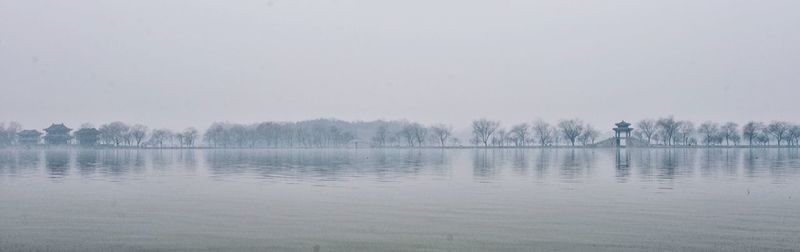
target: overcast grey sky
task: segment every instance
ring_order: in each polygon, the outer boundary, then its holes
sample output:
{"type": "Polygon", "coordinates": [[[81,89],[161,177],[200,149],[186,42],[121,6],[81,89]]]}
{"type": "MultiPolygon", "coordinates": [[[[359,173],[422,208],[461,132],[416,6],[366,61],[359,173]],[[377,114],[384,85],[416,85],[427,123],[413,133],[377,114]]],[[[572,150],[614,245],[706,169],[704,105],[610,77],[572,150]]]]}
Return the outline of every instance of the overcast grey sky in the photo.
{"type": "Polygon", "coordinates": [[[672,114],[687,120],[800,120],[800,1],[434,1],[345,1],[199,1],[195,0],[145,1],[0,1],[0,121],[18,120],[26,128],[43,128],[54,122],[99,124],[116,120],[180,129],[190,125],[203,129],[213,121],[247,122],[335,117],[347,120],[408,119],[428,123],[447,122],[461,129],[472,119],[484,117],[503,121],[504,125],[541,118],[553,121],[562,118],[580,117],[600,128],[620,119],[635,120],[672,114]]]}

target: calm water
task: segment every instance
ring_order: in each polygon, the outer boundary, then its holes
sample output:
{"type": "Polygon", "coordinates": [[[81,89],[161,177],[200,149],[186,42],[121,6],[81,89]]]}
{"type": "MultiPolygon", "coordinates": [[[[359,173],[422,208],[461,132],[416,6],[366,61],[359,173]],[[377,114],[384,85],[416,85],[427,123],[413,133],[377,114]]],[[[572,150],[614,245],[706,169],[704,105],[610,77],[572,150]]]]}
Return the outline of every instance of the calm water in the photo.
{"type": "Polygon", "coordinates": [[[0,150],[0,251],[116,251],[217,251],[221,250],[292,251],[354,251],[796,251],[800,250],[800,149],[661,149],[616,151],[612,149],[447,150],[0,150]]]}

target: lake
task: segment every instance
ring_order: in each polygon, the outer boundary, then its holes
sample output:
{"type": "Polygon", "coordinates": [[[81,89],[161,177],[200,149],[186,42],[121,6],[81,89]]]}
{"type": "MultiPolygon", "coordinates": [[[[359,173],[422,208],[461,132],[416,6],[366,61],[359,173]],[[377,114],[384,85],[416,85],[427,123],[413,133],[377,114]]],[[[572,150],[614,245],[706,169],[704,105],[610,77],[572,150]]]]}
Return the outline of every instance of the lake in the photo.
{"type": "Polygon", "coordinates": [[[434,149],[288,150],[85,150],[0,150],[0,251],[442,251],[799,251],[800,243],[800,149],[662,148],[656,149],[434,149]]]}

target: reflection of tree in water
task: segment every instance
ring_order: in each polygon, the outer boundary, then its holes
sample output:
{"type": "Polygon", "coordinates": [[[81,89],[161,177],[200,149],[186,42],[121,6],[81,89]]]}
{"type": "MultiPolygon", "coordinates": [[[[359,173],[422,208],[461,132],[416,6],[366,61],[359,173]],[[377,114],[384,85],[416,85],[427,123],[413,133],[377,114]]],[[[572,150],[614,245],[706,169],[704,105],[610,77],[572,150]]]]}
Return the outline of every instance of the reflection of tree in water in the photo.
{"type": "Polygon", "coordinates": [[[26,150],[22,150],[17,152],[16,159],[17,157],[17,162],[15,166],[21,169],[34,169],[38,168],[40,163],[41,157],[41,151],[26,150]]]}
{"type": "Polygon", "coordinates": [[[0,150],[0,174],[4,174],[9,172],[6,171],[8,171],[16,168],[16,158],[13,152],[9,151],[0,150]]]}
{"type": "Polygon", "coordinates": [[[47,170],[49,174],[53,177],[62,177],[66,175],[69,169],[69,162],[70,156],[68,151],[64,150],[46,150],[45,153],[45,161],[47,170]]]}
{"type": "Polygon", "coordinates": [[[139,150],[115,149],[110,150],[99,150],[100,155],[100,172],[106,174],[115,176],[124,175],[133,170],[143,172],[145,165],[145,159],[143,151],[139,150]]]}
{"type": "Polygon", "coordinates": [[[473,177],[480,179],[492,179],[498,174],[497,167],[496,159],[494,149],[475,149],[472,154],[473,160],[473,177]]]}
{"type": "Polygon", "coordinates": [[[186,150],[175,150],[179,153],[177,153],[177,157],[179,162],[183,167],[184,169],[191,170],[196,170],[198,165],[198,163],[196,157],[196,150],[188,149],[184,149],[186,150]]]}
{"type": "Polygon", "coordinates": [[[767,167],[768,167],[770,176],[774,178],[776,182],[783,183],[788,176],[788,175],[797,174],[798,172],[797,166],[792,166],[792,164],[796,164],[796,160],[792,160],[792,156],[796,156],[796,149],[792,148],[773,148],[766,152],[767,167]]]}
{"type": "Polygon", "coordinates": [[[538,178],[544,178],[548,174],[548,170],[551,166],[551,156],[556,152],[552,149],[546,148],[540,148],[538,152],[539,153],[538,158],[536,162],[536,174],[538,178]]]}
{"type": "Polygon", "coordinates": [[[0,175],[5,174],[16,174],[25,171],[31,172],[38,168],[40,157],[40,151],[22,150],[0,150],[0,175]]]}
{"type": "Polygon", "coordinates": [[[676,167],[678,166],[677,155],[674,148],[668,148],[666,149],[662,149],[660,162],[661,161],[659,168],[658,166],[659,174],[659,178],[671,180],[674,178],[676,171],[676,167]]]}
{"type": "Polygon", "coordinates": [[[746,176],[753,178],[767,173],[775,179],[775,182],[784,182],[785,179],[800,172],[796,167],[800,167],[800,149],[794,148],[749,148],[743,151],[743,169],[746,176]]]}
{"type": "Polygon", "coordinates": [[[515,176],[526,176],[529,172],[532,162],[535,167],[536,176],[543,179],[548,174],[551,167],[557,169],[562,178],[569,180],[591,175],[592,168],[596,160],[596,155],[595,150],[579,148],[561,149],[551,149],[543,148],[536,150],[514,149],[476,149],[472,151],[473,177],[481,179],[493,179],[500,175],[504,168],[509,167],[515,176]]]}
{"type": "Polygon", "coordinates": [[[524,149],[514,149],[513,152],[512,169],[516,175],[521,176],[526,176],[528,173],[529,161],[526,154],[527,151],[524,149]]]}
{"type": "Polygon", "coordinates": [[[98,165],[98,151],[89,149],[82,149],[77,151],[76,163],[82,175],[89,175],[95,172],[98,165]]]}
{"type": "Polygon", "coordinates": [[[723,168],[726,175],[731,176],[737,176],[740,162],[740,150],[736,149],[726,148],[723,161],[723,168]]]}
{"type": "Polygon", "coordinates": [[[638,175],[643,179],[648,180],[655,178],[655,171],[656,167],[655,163],[654,158],[657,154],[656,149],[646,148],[639,148],[637,149],[632,149],[630,154],[632,158],[632,167],[638,171],[638,175]]]}
{"type": "Polygon", "coordinates": [[[441,149],[403,149],[405,150],[377,151],[367,153],[369,159],[374,158],[382,161],[376,162],[370,161],[362,164],[368,166],[366,172],[374,172],[378,177],[389,179],[400,176],[405,176],[410,174],[417,175],[425,173],[442,176],[447,174],[449,170],[450,158],[450,153],[441,149]],[[375,168],[369,168],[369,166],[375,166],[375,168]]]}
{"type": "Polygon", "coordinates": [[[406,152],[405,158],[403,161],[404,165],[401,167],[406,167],[410,168],[411,172],[415,174],[418,174],[420,170],[424,167],[425,163],[423,159],[422,158],[422,150],[418,149],[411,149],[406,152]]]}
{"type": "Polygon", "coordinates": [[[699,166],[700,170],[700,174],[705,177],[707,177],[714,173],[717,168],[721,167],[722,159],[721,157],[723,153],[722,149],[716,148],[704,148],[699,150],[700,152],[700,162],[699,166]]]}
{"type": "Polygon", "coordinates": [[[15,174],[19,173],[23,170],[37,167],[39,163],[39,151],[22,150],[18,151],[14,150],[0,150],[0,175],[5,174],[15,174]]]}
{"type": "Polygon", "coordinates": [[[587,152],[587,149],[577,149],[571,148],[564,151],[560,168],[560,175],[565,179],[569,180],[573,180],[590,174],[591,167],[593,162],[594,162],[593,157],[594,159],[593,153],[587,152]]]}
{"type": "Polygon", "coordinates": [[[163,170],[173,166],[175,160],[175,156],[176,150],[172,150],[158,149],[158,150],[151,152],[152,165],[153,169],[159,170],[163,170]]]}
{"type": "Polygon", "coordinates": [[[750,177],[754,177],[759,167],[761,167],[762,162],[762,158],[767,156],[763,154],[767,151],[763,148],[748,148],[744,155],[743,165],[745,174],[750,177]]]}
{"type": "Polygon", "coordinates": [[[432,153],[431,157],[428,159],[431,165],[432,172],[436,175],[445,175],[451,173],[451,164],[452,156],[453,152],[448,151],[444,149],[442,149],[437,152],[432,153]]]}
{"type": "Polygon", "coordinates": [[[252,150],[243,150],[213,149],[205,153],[206,163],[209,167],[211,172],[216,174],[243,173],[249,168],[246,164],[248,160],[244,157],[248,157],[245,152],[252,150]]]}
{"type": "Polygon", "coordinates": [[[783,162],[781,162],[782,169],[780,174],[773,174],[773,176],[784,179],[790,177],[789,175],[795,176],[800,173],[800,169],[797,169],[797,167],[800,167],[800,149],[794,147],[785,149],[785,158],[783,162]]]}
{"type": "Polygon", "coordinates": [[[691,148],[663,148],[659,149],[660,161],[658,168],[658,178],[671,181],[677,176],[692,176],[694,169],[694,159],[697,149],[691,148]]]}
{"type": "Polygon", "coordinates": [[[728,175],[736,175],[738,167],[738,160],[737,150],[726,148],[704,148],[700,150],[701,157],[699,167],[701,176],[710,177],[717,176],[721,173],[728,175]]]}
{"type": "Polygon", "coordinates": [[[351,150],[333,149],[325,150],[210,150],[204,153],[209,170],[216,175],[255,174],[265,178],[274,177],[303,179],[316,177],[325,180],[338,180],[367,175],[373,175],[379,179],[390,179],[397,176],[405,176],[417,174],[424,171],[429,171],[441,173],[448,162],[449,156],[438,150],[400,149],[351,150]]]}

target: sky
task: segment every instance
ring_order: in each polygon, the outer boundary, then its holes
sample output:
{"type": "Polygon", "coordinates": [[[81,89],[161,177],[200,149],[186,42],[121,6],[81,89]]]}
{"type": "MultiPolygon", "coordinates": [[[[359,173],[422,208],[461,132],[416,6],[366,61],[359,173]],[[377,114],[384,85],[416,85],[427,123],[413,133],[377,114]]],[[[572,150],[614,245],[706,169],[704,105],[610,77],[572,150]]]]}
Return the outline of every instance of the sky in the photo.
{"type": "Polygon", "coordinates": [[[193,126],[203,130],[214,121],[242,122],[280,121],[335,117],[343,120],[407,119],[427,124],[442,123],[465,129],[474,118],[500,120],[504,126],[539,118],[551,121],[577,117],[602,129],[618,121],[674,115],[678,119],[696,121],[782,120],[800,122],[800,1],[691,0],[661,1],[511,1],[425,0],[383,1],[379,0],[259,1],[144,0],[138,1],[93,0],[76,1],[0,0],[0,121],[18,121],[26,128],[44,128],[53,122],[63,122],[74,128],[85,122],[100,125],[114,120],[177,129],[193,126]]]}

